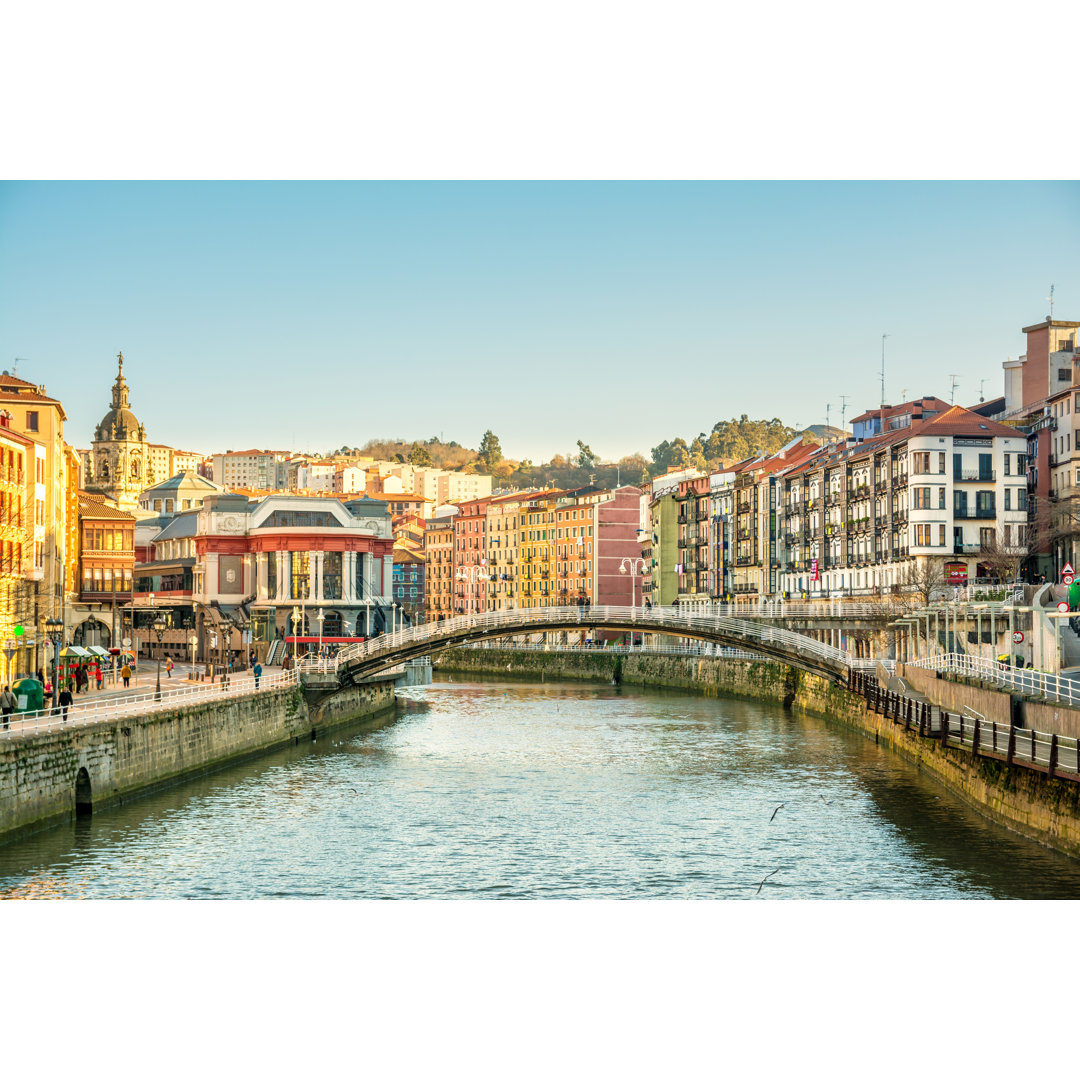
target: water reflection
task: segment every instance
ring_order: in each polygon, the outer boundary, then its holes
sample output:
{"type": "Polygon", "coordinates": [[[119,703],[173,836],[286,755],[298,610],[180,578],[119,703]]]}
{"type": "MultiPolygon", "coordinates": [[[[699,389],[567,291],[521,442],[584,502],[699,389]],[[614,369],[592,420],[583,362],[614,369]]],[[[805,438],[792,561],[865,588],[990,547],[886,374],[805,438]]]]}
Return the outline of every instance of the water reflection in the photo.
{"type": "Polygon", "coordinates": [[[984,821],[903,760],[854,733],[770,706],[670,692],[575,684],[530,685],[495,680],[410,689],[393,725],[298,747],[0,848],[0,895],[64,897],[677,897],[741,899],[975,897],[1071,898],[1080,895],[1080,865],[984,821]]]}

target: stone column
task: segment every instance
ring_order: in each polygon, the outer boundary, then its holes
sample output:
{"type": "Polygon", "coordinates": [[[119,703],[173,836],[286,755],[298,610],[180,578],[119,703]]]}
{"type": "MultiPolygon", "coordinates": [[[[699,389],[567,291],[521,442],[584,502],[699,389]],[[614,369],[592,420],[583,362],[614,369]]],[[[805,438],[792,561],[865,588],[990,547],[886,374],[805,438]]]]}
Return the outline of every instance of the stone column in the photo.
{"type": "Polygon", "coordinates": [[[323,587],[323,581],[325,552],[320,551],[315,554],[313,573],[314,576],[312,597],[315,602],[320,603],[324,600],[323,587]]]}
{"type": "Polygon", "coordinates": [[[316,577],[316,567],[318,563],[318,553],[308,551],[309,578],[308,583],[308,593],[307,602],[313,604],[315,601],[316,577]]]}

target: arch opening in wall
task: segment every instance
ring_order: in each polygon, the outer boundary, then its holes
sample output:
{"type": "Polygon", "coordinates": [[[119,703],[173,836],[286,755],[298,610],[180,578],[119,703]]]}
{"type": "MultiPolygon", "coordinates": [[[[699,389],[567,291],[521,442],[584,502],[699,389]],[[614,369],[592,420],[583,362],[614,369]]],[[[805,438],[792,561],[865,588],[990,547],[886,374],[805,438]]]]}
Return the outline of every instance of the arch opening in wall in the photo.
{"type": "Polygon", "coordinates": [[[75,811],[77,817],[88,816],[92,814],[92,793],[89,775],[86,768],[82,766],[79,770],[76,778],[75,811]]]}

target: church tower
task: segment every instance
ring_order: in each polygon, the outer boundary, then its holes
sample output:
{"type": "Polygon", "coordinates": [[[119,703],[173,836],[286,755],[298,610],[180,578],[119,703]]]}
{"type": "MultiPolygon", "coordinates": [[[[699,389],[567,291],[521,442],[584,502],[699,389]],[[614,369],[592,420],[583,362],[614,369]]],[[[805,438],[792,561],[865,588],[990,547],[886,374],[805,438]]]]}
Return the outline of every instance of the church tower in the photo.
{"type": "Polygon", "coordinates": [[[129,389],[123,373],[123,352],[118,354],[118,373],[112,389],[112,406],[97,427],[89,458],[89,469],[85,481],[87,490],[103,494],[115,500],[121,509],[128,512],[138,510],[138,494],[158,479],[151,475],[149,450],[144,427],[129,409],[129,389]]]}

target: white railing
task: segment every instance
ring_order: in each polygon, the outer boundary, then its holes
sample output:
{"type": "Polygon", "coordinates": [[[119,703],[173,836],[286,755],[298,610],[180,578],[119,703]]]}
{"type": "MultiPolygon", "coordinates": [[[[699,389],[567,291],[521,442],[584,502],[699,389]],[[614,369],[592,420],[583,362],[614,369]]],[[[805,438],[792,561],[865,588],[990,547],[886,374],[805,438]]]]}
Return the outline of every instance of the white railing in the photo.
{"type": "MultiPolygon", "coordinates": [[[[76,696],[72,705],[67,708],[49,706],[39,711],[12,713],[7,730],[0,727],[0,737],[60,730],[66,726],[81,725],[142,715],[198,703],[251,695],[256,692],[254,675],[247,673],[233,674],[215,683],[202,683],[165,689],[159,695],[154,690],[101,698],[76,696]]],[[[299,681],[299,672],[291,671],[260,675],[258,692],[296,686],[299,681]]]]}
{"type": "Polygon", "coordinates": [[[461,646],[466,649],[548,652],[563,652],[599,655],[667,655],[759,661],[768,659],[760,654],[710,643],[684,644],[625,645],[607,644],[514,642],[509,644],[498,641],[484,641],[461,646]]]}
{"type": "Polygon", "coordinates": [[[757,600],[741,603],[723,603],[708,601],[680,600],[676,610],[698,615],[716,615],[729,617],[775,619],[816,617],[821,618],[878,618],[895,617],[907,613],[919,605],[911,600],[849,601],[834,598],[817,601],[757,600]]]}
{"type": "Polygon", "coordinates": [[[657,633],[695,638],[719,633],[756,651],[754,647],[768,645],[794,658],[817,661],[836,670],[847,669],[851,658],[848,653],[810,637],[762,622],[713,614],[695,614],[673,607],[640,608],[636,607],[592,606],[587,608],[558,607],[478,613],[401,630],[343,648],[336,656],[338,664],[344,666],[387,658],[404,649],[432,643],[454,643],[472,632],[539,633],[547,629],[572,630],[577,627],[608,627],[632,632],[657,633]]]}
{"type": "Polygon", "coordinates": [[[1080,703],[1080,687],[1067,678],[1030,668],[1017,668],[985,659],[953,653],[912,661],[908,665],[964,677],[975,678],[1008,688],[1011,692],[1037,697],[1041,697],[1071,705],[1080,703]]]}

